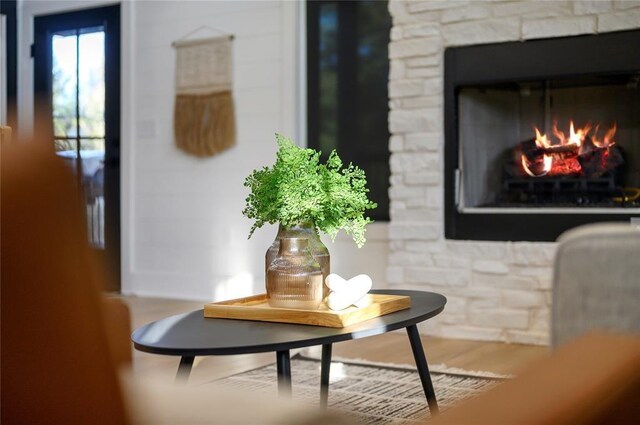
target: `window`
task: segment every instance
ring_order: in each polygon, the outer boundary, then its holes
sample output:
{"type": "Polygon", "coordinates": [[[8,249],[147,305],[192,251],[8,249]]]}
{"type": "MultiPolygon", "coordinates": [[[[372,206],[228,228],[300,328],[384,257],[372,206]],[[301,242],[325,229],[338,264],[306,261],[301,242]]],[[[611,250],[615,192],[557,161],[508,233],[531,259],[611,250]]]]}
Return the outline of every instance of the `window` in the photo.
{"type": "Polygon", "coordinates": [[[370,198],[379,205],[368,213],[373,220],[389,221],[389,203],[388,192],[390,171],[389,167],[388,92],[387,86],[389,69],[388,48],[391,23],[387,2],[379,1],[359,1],[355,2],[335,1],[308,1],[307,5],[308,139],[309,146],[321,150],[325,157],[335,148],[346,163],[352,162],[364,170],[367,176],[370,198]]]}
{"type": "Polygon", "coordinates": [[[88,231],[91,244],[97,248],[104,248],[104,210],[103,187],[103,168],[105,153],[105,78],[104,57],[105,35],[103,27],[96,27],[55,32],[52,36],[52,113],[55,149],[58,155],[70,159],[82,158],[82,161],[73,161],[82,168],[77,172],[84,177],[82,180],[87,202],[88,231]]]}
{"type": "Polygon", "coordinates": [[[53,64],[52,75],[52,108],[54,135],[56,151],[78,153],[82,156],[86,155],[86,151],[94,151],[99,153],[102,161],[104,154],[104,136],[105,132],[104,113],[105,86],[104,75],[104,32],[101,27],[78,30],[78,29],[53,34],[52,39],[53,64]]]}

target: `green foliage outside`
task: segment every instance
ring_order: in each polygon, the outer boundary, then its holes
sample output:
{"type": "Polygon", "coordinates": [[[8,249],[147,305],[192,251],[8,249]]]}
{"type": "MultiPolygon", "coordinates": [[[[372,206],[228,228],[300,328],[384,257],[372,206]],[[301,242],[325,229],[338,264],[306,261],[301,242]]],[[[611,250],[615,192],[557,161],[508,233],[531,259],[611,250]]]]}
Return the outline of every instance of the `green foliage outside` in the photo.
{"type": "Polygon", "coordinates": [[[247,217],[255,220],[249,235],[266,223],[280,223],[286,227],[305,221],[312,221],[319,230],[329,235],[333,240],[341,228],[350,234],[359,248],[365,243],[365,225],[372,221],[363,215],[366,210],[376,208],[376,204],[367,198],[366,177],[363,170],[351,164],[345,168],[336,152],[332,151],[325,164],[320,162],[320,152],[310,149],[299,148],[289,139],[276,133],[276,138],[279,148],[274,166],[255,170],[247,177],[244,184],[252,191],[247,198],[243,214],[247,217]]]}
{"type": "Polygon", "coordinates": [[[104,150],[104,139],[83,139],[83,137],[104,137],[105,131],[104,106],[105,100],[104,65],[104,34],[100,32],[68,36],[53,35],[52,85],[52,101],[54,136],[69,139],[59,139],[55,141],[57,151],[76,150],[76,140],[80,135],[81,143],[80,150],[104,150]],[[81,54],[77,63],[76,52],[83,37],[84,41],[84,54],[90,49],[97,50],[91,54],[100,57],[101,61],[94,61],[92,56],[81,54]],[[80,96],[79,113],[76,117],[77,97],[77,91],[80,96]],[[81,130],[79,135],[77,124],[81,130]],[[68,59],[73,56],[73,60],[68,59]]]}

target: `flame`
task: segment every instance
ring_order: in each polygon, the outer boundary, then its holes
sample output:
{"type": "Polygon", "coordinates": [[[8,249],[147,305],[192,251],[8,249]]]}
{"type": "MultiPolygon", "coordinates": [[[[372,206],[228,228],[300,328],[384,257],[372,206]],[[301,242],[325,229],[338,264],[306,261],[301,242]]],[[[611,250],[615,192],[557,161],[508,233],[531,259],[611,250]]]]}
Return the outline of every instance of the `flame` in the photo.
{"type": "Polygon", "coordinates": [[[564,133],[557,128],[557,121],[553,121],[552,131],[553,133],[560,142],[560,145],[565,145],[566,143],[566,138],[564,133]]]}
{"type": "Polygon", "coordinates": [[[541,174],[536,174],[530,169],[531,163],[526,157],[526,155],[522,154],[521,159],[524,171],[531,177],[540,177],[548,174],[551,169],[552,165],[552,157],[548,155],[544,154],[543,157],[543,169],[541,174]]]}
{"type": "MultiPolygon", "coordinates": [[[[557,122],[554,120],[551,131],[556,140],[552,141],[546,134],[541,133],[539,129],[534,126],[535,134],[535,143],[537,148],[546,150],[562,146],[574,146],[577,148],[573,154],[564,150],[565,153],[555,152],[543,152],[542,165],[542,172],[537,174],[532,169],[533,163],[538,165],[534,168],[539,168],[540,164],[538,161],[532,162],[527,158],[525,154],[522,154],[521,161],[524,172],[530,176],[535,177],[540,177],[548,174],[553,175],[558,175],[580,173],[581,168],[576,156],[594,148],[585,142],[593,127],[591,122],[586,123],[584,126],[576,129],[573,120],[570,120],[569,131],[568,137],[562,130],[558,129],[557,122]]],[[[590,139],[593,145],[597,149],[608,149],[616,143],[613,139],[617,129],[616,122],[605,134],[601,140],[597,136],[599,128],[599,124],[596,125],[593,135],[590,139]]]]}
{"type": "Polygon", "coordinates": [[[594,134],[592,138],[592,141],[594,145],[600,148],[609,148],[615,144],[613,138],[617,130],[617,125],[615,122],[612,127],[605,133],[602,140],[598,139],[597,136],[599,125],[595,128],[594,134]]]}
{"type": "Polygon", "coordinates": [[[570,135],[569,142],[578,146],[582,146],[583,142],[590,131],[592,127],[592,123],[588,123],[583,127],[574,132],[574,125],[573,121],[570,121],[570,135]]]}
{"type": "MultiPolygon", "coordinates": [[[[553,121],[552,131],[554,135],[558,140],[560,146],[572,144],[580,147],[589,133],[592,128],[592,124],[588,123],[583,127],[575,130],[574,123],[571,119],[570,124],[570,128],[569,137],[567,138],[564,132],[558,129],[557,125],[557,121],[553,121]]],[[[536,127],[536,142],[540,138],[546,139],[546,135],[541,135],[538,129],[536,127]]],[[[549,145],[544,147],[551,147],[550,143],[549,145]]]]}
{"type": "Polygon", "coordinates": [[[542,148],[549,148],[551,147],[551,143],[549,139],[548,139],[546,135],[541,134],[538,128],[534,127],[536,134],[536,143],[537,147],[542,148]]]}

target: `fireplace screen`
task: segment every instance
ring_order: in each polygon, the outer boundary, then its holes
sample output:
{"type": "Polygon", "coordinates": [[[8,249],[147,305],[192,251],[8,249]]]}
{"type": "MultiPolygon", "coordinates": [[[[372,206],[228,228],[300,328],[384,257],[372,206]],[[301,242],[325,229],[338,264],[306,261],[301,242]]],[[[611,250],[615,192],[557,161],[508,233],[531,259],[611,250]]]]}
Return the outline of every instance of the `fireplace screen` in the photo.
{"type": "Polygon", "coordinates": [[[493,208],[542,207],[564,208],[568,207],[611,208],[640,207],[640,74],[632,74],[586,79],[532,81],[461,88],[458,95],[458,128],[461,160],[458,208],[489,207],[493,208]]]}
{"type": "Polygon", "coordinates": [[[565,230],[583,224],[601,221],[627,221],[640,215],[640,30],[604,34],[447,48],[444,58],[445,176],[445,237],[455,239],[552,241],[565,230]]]}

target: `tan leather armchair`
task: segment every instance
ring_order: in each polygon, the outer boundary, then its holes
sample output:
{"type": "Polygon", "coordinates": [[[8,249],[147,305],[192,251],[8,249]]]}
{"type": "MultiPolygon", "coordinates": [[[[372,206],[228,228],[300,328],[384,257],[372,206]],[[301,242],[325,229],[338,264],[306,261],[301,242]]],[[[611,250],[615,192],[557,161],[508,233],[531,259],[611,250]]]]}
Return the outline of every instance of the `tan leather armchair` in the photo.
{"type": "Polygon", "coordinates": [[[12,139],[12,131],[11,127],[4,126],[0,126],[0,146],[10,143],[12,139]]]}
{"type": "Polygon", "coordinates": [[[106,296],[102,296],[103,315],[106,322],[107,338],[111,352],[115,365],[119,368],[128,368],[132,366],[132,346],[130,336],[132,331],[131,324],[131,320],[129,308],[125,302],[118,298],[106,296]]]}
{"type": "Polygon", "coordinates": [[[1,421],[2,425],[23,424],[146,424],[162,425],[187,424],[227,425],[232,424],[347,424],[344,420],[316,410],[260,395],[240,394],[213,385],[194,387],[174,386],[172,382],[139,380],[130,374],[118,374],[131,360],[129,311],[118,298],[104,298],[101,293],[104,287],[98,267],[88,247],[80,201],[72,177],[51,150],[28,145],[2,146],[1,182],[1,276],[2,328],[1,421]],[[247,399],[252,405],[247,410],[247,399]]]}
{"type": "Polygon", "coordinates": [[[85,230],[73,179],[49,149],[4,144],[2,148],[1,236],[2,332],[2,424],[76,423],[107,424],[129,423],[115,366],[115,351],[109,343],[109,333],[101,302],[100,291],[104,286],[95,270],[96,264],[87,247],[85,230]]]}
{"type": "Polygon", "coordinates": [[[516,379],[500,384],[495,388],[447,411],[431,423],[435,425],[507,425],[563,425],[634,424],[640,417],[640,338],[635,336],[600,333],[591,333],[560,347],[547,358],[532,365],[522,372],[516,379]]]}

